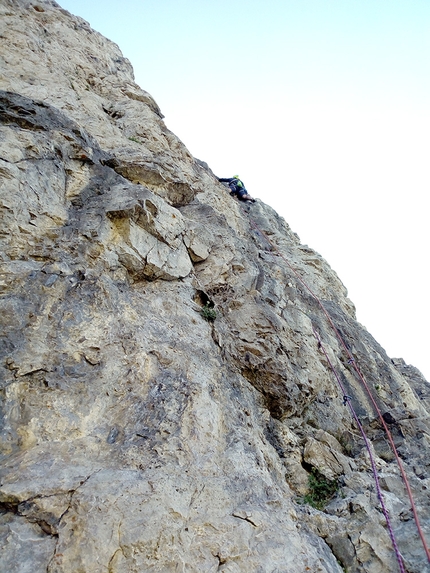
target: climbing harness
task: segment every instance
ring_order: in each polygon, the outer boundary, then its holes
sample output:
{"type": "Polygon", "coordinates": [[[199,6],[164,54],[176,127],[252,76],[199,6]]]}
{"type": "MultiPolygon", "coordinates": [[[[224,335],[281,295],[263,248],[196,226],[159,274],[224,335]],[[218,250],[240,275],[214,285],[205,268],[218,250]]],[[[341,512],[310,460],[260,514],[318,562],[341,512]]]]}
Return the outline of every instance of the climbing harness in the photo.
{"type": "MultiPolygon", "coordinates": [[[[399,467],[408,496],[419,536],[428,560],[430,563],[430,552],[419,519],[408,478],[407,477],[389,429],[362,373],[361,372],[354,357],[351,353],[339,332],[332,319],[319,298],[311,289],[278,248],[258,226],[252,218],[248,216],[251,225],[258,233],[262,235],[271,246],[274,251],[281,257],[298,280],[309,293],[321,309],[326,317],[335,334],[348,357],[348,363],[352,366],[365,389],[383,427],[399,467]]],[[[349,406],[351,412],[359,427],[365,441],[369,454],[375,479],[377,492],[381,503],[382,510],[387,521],[387,525],[399,565],[401,573],[405,572],[402,559],[395,540],[393,531],[389,521],[389,516],[384,507],[379,481],[376,479],[377,473],[376,467],[367,437],[356,415],[349,397],[346,394],[340,382],[343,394],[344,404],[349,406]]],[[[319,347],[323,348],[321,341],[317,335],[319,347]]],[[[248,212],[241,206],[242,211],[248,215],[248,212]]]]}

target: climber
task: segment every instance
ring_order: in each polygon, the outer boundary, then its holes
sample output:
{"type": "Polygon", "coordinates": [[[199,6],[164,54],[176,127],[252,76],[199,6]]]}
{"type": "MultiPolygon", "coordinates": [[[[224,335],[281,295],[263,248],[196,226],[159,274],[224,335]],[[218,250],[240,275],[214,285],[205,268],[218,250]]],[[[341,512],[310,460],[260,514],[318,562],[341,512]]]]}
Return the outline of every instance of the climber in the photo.
{"type": "Polygon", "coordinates": [[[218,178],[219,182],[227,182],[230,189],[230,193],[232,196],[236,196],[239,200],[249,202],[256,202],[248,193],[242,181],[240,180],[238,175],[235,175],[231,178],[218,178]]]}

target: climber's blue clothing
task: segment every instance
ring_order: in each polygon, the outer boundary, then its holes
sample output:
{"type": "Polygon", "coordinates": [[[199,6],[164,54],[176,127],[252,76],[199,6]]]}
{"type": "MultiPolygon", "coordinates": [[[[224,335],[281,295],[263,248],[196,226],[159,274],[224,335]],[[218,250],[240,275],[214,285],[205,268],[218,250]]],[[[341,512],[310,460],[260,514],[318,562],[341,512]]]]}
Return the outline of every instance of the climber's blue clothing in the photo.
{"type": "Polygon", "coordinates": [[[229,177],[225,178],[218,178],[218,181],[221,181],[221,183],[227,183],[230,188],[230,195],[236,195],[239,199],[243,199],[244,195],[248,195],[248,191],[246,190],[245,186],[241,180],[236,177],[229,177]]]}

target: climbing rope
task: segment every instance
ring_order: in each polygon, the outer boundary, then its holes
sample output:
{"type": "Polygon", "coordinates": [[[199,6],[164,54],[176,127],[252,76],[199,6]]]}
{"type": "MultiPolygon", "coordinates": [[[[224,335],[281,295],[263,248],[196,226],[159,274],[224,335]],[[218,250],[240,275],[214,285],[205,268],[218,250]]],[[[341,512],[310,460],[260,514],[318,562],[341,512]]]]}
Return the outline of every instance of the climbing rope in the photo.
{"type": "Polygon", "coordinates": [[[321,339],[313,324],[312,325],[313,331],[319,346],[323,352],[335,377],[343,395],[344,405],[348,406],[353,417],[359,429],[365,443],[366,448],[368,452],[370,460],[376,488],[378,498],[386,521],[389,534],[396,557],[401,573],[406,573],[402,557],[397,543],[395,537],[388,511],[385,504],[381,489],[375,459],[370,444],[363,427],[360,421],[351,401],[351,397],[347,395],[341,380],[334,367],[321,340],[321,339]]]}
{"type": "MultiPolygon", "coordinates": [[[[295,276],[316,302],[323,312],[348,357],[348,362],[354,369],[365,389],[373,405],[386,434],[400,470],[411,506],[419,536],[426,554],[428,560],[430,563],[430,553],[419,519],[409,482],[395,445],[390,431],[374,398],[363,375],[360,370],[354,357],[351,353],[339,332],[332,319],[319,298],[312,290],[277,247],[259,227],[245,209],[241,206],[242,211],[247,214],[251,225],[256,231],[262,235],[271,246],[284,261],[295,276]]],[[[398,552],[397,545],[392,544],[397,554],[398,552]]],[[[344,395],[350,405],[349,398],[344,391],[344,395]]],[[[379,487],[379,482],[377,488],[379,487]]]]}

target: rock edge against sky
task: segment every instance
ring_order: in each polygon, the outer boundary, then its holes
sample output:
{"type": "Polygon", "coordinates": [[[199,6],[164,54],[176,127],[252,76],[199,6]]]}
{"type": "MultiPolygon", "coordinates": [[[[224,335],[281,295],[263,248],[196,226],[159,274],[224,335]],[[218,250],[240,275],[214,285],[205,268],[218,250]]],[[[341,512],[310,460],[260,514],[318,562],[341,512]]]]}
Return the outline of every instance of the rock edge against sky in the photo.
{"type": "Polygon", "coordinates": [[[53,2],[2,1],[0,5],[2,45],[0,165],[2,229],[1,296],[2,346],[2,455],[0,531],[4,572],[215,572],[392,572],[398,569],[375,491],[367,452],[312,329],[316,328],[370,438],[396,537],[409,573],[430,572],[399,473],[376,413],[319,306],[291,270],[291,266],[320,299],[361,368],[388,423],[411,484],[427,537],[429,468],[428,385],[416,369],[390,357],[355,319],[355,310],[340,279],[319,254],[302,244],[283,219],[261,201],[241,208],[203,162],[194,159],[178,138],[165,127],[159,108],[150,95],[134,83],[132,68],[119,48],[53,2]],[[299,501],[309,492],[309,475],[316,471],[327,479],[339,481],[337,492],[321,511],[299,501]],[[200,312],[208,303],[216,313],[215,321],[206,321],[200,312]]]}

